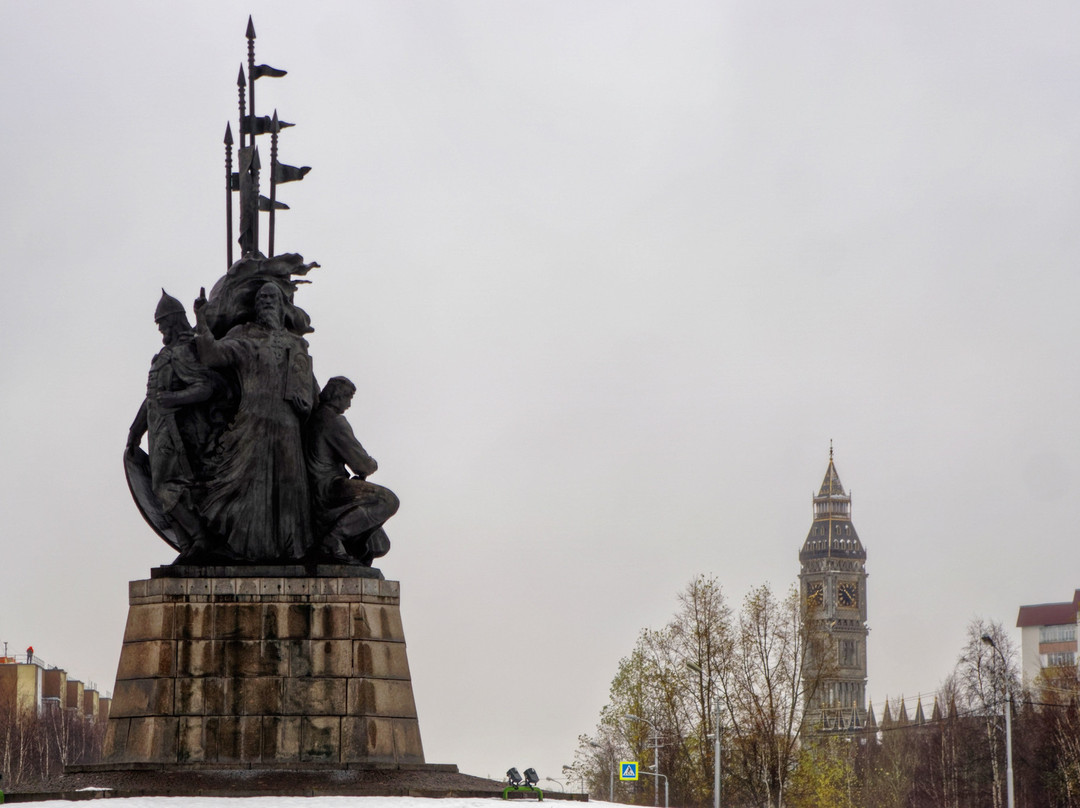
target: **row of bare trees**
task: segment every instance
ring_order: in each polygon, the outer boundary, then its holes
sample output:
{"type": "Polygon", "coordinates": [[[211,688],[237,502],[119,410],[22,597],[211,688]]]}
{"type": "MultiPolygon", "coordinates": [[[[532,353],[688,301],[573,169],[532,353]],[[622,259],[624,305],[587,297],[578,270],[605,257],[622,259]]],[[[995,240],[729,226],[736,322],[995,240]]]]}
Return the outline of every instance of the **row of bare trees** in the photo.
{"type": "Polygon", "coordinates": [[[580,737],[573,767],[593,797],[634,804],[663,803],[665,777],[671,806],[706,808],[713,801],[713,731],[722,726],[722,804],[727,808],[808,808],[827,805],[837,808],[1001,808],[1005,805],[1006,753],[1004,710],[1013,704],[1014,778],[1017,808],[1080,808],[1080,691],[1075,668],[1046,672],[1030,693],[1020,689],[1016,650],[1000,624],[978,620],[970,623],[966,642],[936,697],[937,707],[925,722],[899,721],[863,733],[822,735],[803,728],[803,705],[832,670],[833,660],[825,659],[818,621],[806,621],[796,591],[779,598],[767,585],[753,590],[736,610],[729,605],[717,580],[703,577],[692,581],[679,595],[677,612],[664,628],[643,630],[631,654],[620,661],[596,731],[580,737]],[[654,769],[654,745],[659,744],[659,778],[646,775],[637,783],[620,783],[616,772],[620,760],[640,760],[642,770],[654,769]]]}
{"type": "Polygon", "coordinates": [[[92,763],[100,761],[104,738],[105,722],[93,720],[78,709],[63,709],[54,704],[47,704],[41,710],[21,708],[12,702],[0,701],[0,771],[4,788],[34,788],[48,783],[61,775],[67,764],[92,763]]]}

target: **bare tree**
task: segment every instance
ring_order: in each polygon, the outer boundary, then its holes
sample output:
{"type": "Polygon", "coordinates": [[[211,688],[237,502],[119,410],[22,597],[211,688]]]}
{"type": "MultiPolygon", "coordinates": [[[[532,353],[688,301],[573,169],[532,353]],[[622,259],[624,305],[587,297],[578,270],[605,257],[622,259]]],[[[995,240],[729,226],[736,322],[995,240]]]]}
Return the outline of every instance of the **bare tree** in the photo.
{"type": "MultiPolygon", "coordinates": [[[[1075,667],[1046,668],[1035,683],[1035,694],[1041,708],[1030,717],[1032,723],[1036,723],[1039,731],[1041,746],[1039,757],[1044,763],[1042,775],[1047,787],[1047,802],[1066,808],[1080,808],[1080,683],[1075,667]]],[[[1025,721],[1020,725],[1025,727],[1030,721],[1025,721]]]]}
{"type": "Polygon", "coordinates": [[[752,805],[782,807],[785,787],[796,762],[806,696],[817,687],[828,668],[811,660],[811,648],[815,643],[796,590],[791,589],[783,599],[778,599],[767,584],[748,594],[739,615],[733,656],[721,670],[720,681],[726,713],[725,723],[731,727],[733,751],[729,768],[752,805]]]}
{"type": "Polygon", "coordinates": [[[955,671],[960,707],[982,718],[985,742],[991,769],[993,807],[1000,808],[1003,802],[1003,764],[1005,739],[1002,715],[1009,702],[1008,696],[1020,694],[1019,675],[1015,646],[999,622],[977,618],[967,625],[967,640],[958,660],[955,671]],[[983,641],[986,636],[991,642],[983,641]]]}

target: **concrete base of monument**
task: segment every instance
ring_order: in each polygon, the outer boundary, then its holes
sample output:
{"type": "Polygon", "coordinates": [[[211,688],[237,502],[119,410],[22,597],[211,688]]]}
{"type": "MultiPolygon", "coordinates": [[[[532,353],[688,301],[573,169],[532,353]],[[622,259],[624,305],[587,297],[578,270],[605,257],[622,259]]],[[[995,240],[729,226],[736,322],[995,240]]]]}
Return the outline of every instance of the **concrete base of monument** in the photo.
{"type": "Polygon", "coordinates": [[[325,780],[330,773],[410,771],[453,774],[457,766],[432,766],[425,762],[406,651],[398,582],[354,575],[357,568],[334,565],[270,567],[161,567],[148,579],[129,583],[129,611],[105,739],[102,765],[73,768],[69,772],[101,775],[107,772],[203,773],[219,777],[232,770],[245,777],[290,771],[325,780]]]}
{"type": "MultiPolygon", "coordinates": [[[[7,793],[7,802],[26,802],[50,799],[81,800],[108,797],[168,796],[229,797],[290,796],[304,797],[323,796],[402,796],[417,797],[500,798],[507,783],[448,771],[443,767],[429,765],[424,767],[403,766],[395,769],[303,770],[294,771],[268,770],[201,770],[189,772],[134,769],[119,771],[87,766],[70,767],[60,779],[36,788],[7,793]]],[[[588,802],[588,794],[544,790],[545,801],[553,799],[588,802]]]]}
{"type": "Polygon", "coordinates": [[[75,793],[81,796],[103,792],[83,791],[79,789],[109,789],[106,796],[320,796],[325,795],[360,796],[495,797],[500,796],[504,783],[458,773],[455,766],[426,765],[386,767],[359,765],[355,768],[235,769],[200,768],[193,770],[165,769],[149,766],[117,770],[102,766],[69,766],[60,782],[49,783],[48,792],[75,793]]]}

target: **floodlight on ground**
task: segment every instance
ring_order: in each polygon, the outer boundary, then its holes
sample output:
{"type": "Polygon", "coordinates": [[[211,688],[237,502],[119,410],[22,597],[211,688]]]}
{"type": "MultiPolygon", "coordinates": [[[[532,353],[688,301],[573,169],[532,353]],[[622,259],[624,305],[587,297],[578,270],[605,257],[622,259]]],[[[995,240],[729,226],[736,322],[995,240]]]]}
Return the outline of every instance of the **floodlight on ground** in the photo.
{"type": "Polygon", "coordinates": [[[517,769],[512,767],[505,773],[511,786],[517,787],[522,781],[521,775],[517,769]]]}
{"type": "Polygon", "coordinates": [[[539,778],[534,768],[527,768],[524,773],[524,778],[528,786],[535,786],[539,782],[539,778]]]}

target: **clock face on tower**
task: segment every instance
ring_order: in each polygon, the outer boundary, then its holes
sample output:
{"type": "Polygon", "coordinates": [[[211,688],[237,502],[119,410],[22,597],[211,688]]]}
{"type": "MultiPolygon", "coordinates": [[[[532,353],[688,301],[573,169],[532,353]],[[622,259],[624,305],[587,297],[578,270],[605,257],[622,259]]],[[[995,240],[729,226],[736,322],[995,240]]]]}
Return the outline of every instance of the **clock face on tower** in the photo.
{"type": "Polygon", "coordinates": [[[857,583],[849,582],[838,583],[837,590],[837,603],[838,607],[847,608],[854,608],[858,607],[858,587],[857,583]]]}
{"type": "Polygon", "coordinates": [[[824,595],[823,584],[819,582],[807,584],[807,589],[806,602],[809,607],[819,608],[823,606],[824,602],[824,595]]]}

